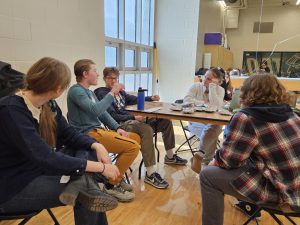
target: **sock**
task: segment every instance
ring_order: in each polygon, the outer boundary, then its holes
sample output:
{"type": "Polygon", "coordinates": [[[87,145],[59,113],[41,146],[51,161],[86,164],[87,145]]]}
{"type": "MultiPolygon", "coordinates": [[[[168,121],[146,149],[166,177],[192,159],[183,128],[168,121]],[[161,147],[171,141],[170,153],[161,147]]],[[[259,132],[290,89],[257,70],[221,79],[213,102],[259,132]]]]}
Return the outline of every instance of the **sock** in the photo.
{"type": "Polygon", "coordinates": [[[166,151],[167,157],[170,159],[172,159],[174,154],[173,151],[173,149],[170,149],[166,151]]]}
{"type": "Polygon", "coordinates": [[[108,189],[108,190],[113,188],[115,186],[113,184],[107,183],[105,185],[106,189],[108,189]]]}
{"type": "Polygon", "coordinates": [[[154,166],[148,166],[150,167],[146,167],[147,175],[150,176],[155,172],[156,172],[154,166]]]}

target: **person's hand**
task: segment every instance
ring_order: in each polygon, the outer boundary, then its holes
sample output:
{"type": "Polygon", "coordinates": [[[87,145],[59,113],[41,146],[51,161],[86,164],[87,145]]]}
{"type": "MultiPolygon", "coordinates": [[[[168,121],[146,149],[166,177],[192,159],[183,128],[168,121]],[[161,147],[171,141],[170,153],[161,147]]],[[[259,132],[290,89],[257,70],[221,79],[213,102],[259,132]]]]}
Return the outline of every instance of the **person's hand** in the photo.
{"type": "Polygon", "coordinates": [[[145,120],[145,117],[141,116],[134,116],[135,118],[135,120],[142,122],[146,121],[145,120]]]}
{"type": "Polygon", "coordinates": [[[104,164],[105,167],[103,173],[102,171],[102,175],[103,175],[107,178],[109,179],[116,180],[116,179],[120,174],[119,170],[115,165],[109,164],[104,164]]]}
{"type": "Polygon", "coordinates": [[[155,96],[151,96],[151,100],[154,101],[159,101],[160,99],[161,98],[157,95],[153,95],[155,96]]]}
{"type": "Polygon", "coordinates": [[[112,93],[113,91],[114,95],[118,95],[121,90],[124,90],[125,87],[124,84],[119,83],[115,83],[112,88],[111,91],[112,93]]]}
{"type": "Polygon", "coordinates": [[[92,144],[91,148],[96,151],[97,158],[99,162],[101,162],[105,163],[110,164],[112,163],[108,153],[104,146],[101,144],[96,142],[92,144]]]}
{"type": "Polygon", "coordinates": [[[126,130],[121,129],[117,129],[117,133],[122,136],[125,137],[127,137],[128,139],[129,135],[128,132],[124,131],[126,130]]]}

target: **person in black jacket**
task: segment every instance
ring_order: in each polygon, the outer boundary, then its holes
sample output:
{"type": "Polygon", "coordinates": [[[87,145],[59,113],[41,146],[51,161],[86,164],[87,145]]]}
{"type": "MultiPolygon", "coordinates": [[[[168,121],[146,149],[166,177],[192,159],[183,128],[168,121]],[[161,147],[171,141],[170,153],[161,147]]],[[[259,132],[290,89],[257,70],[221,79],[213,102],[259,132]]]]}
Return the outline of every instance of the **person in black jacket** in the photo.
{"type": "Polygon", "coordinates": [[[67,123],[54,99],[60,96],[70,83],[71,75],[69,68],[64,63],[52,58],[42,58],[33,65],[29,70],[26,77],[26,88],[19,91],[14,95],[3,97],[0,101],[0,182],[0,212],[6,214],[38,210],[60,206],[64,204],[74,205],[75,224],[95,225],[108,223],[104,211],[117,207],[117,200],[101,191],[94,178],[99,178],[101,174],[109,178],[116,178],[119,174],[118,169],[112,163],[105,148],[93,139],[78,132],[67,123]],[[66,184],[67,177],[61,175],[71,175],[71,181],[66,184]],[[66,152],[77,157],[68,156],[66,152]]]}
{"type": "MultiPolygon", "coordinates": [[[[154,166],[155,164],[155,155],[153,141],[153,131],[162,132],[163,141],[166,150],[165,163],[170,164],[185,165],[188,161],[181,158],[172,152],[175,146],[175,137],[172,122],[169,120],[165,119],[145,118],[141,116],[132,116],[124,109],[128,105],[132,105],[137,104],[137,97],[129,94],[124,91],[120,91],[119,95],[116,95],[114,101],[108,110],[107,110],[116,121],[120,123],[122,128],[127,131],[138,133],[141,138],[141,150],[146,169],[145,182],[152,185],[157,188],[167,188],[168,184],[155,170],[154,166]]],[[[100,100],[108,93],[116,82],[118,82],[119,72],[117,68],[112,67],[108,67],[103,70],[103,77],[106,87],[97,88],[95,91],[96,97],[100,100]]],[[[146,97],[146,101],[156,101],[160,100],[158,95],[146,97]]]]}

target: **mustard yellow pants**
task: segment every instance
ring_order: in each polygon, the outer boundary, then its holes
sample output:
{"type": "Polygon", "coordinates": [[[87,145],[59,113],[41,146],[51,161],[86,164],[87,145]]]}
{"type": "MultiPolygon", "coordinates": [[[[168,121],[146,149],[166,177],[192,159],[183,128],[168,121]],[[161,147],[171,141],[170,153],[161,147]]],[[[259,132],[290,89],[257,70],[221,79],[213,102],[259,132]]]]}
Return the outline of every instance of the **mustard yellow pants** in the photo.
{"type": "Polygon", "coordinates": [[[139,153],[140,147],[140,137],[138,134],[129,132],[129,138],[124,137],[120,135],[115,131],[100,129],[94,129],[87,134],[94,138],[106,148],[109,153],[114,153],[118,155],[116,160],[116,164],[115,164],[118,168],[120,172],[120,176],[115,180],[109,180],[109,184],[110,183],[114,185],[119,183],[123,177],[123,176],[139,153]]]}

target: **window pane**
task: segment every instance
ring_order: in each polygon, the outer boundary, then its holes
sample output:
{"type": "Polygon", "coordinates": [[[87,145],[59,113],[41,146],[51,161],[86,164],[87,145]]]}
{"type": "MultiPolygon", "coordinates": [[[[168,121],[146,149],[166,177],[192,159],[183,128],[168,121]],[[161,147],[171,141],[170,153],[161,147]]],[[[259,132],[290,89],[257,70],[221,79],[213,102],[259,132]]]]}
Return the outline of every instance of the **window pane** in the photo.
{"type": "Polygon", "coordinates": [[[117,0],[105,0],[104,5],[105,23],[105,35],[111,37],[117,38],[118,36],[118,11],[117,9],[118,5],[117,0]]]}
{"type": "Polygon", "coordinates": [[[142,75],[141,73],[141,87],[144,89],[148,89],[148,74],[147,73],[143,73],[142,75]]]}
{"type": "Polygon", "coordinates": [[[125,40],[135,42],[135,13],[136,7],[135,0],[126,0],[125,3],[125,40]]]}
{"type": "Polygon", "coordinates": [[[140,74],[136,74],[135,77],[135,91],[138,91],[138,89],[140,86],[140,74]]]}
{"type": "Polygon", "coordinates": [[[136,43],[141,43],[141,10],[142,4],[141,6],[142,0],[137,0],[137,10],[136,14],[137,12],[136,21],[136,43]]]}
{"type": "Polygon", "coordinates": [[[120,73],[119,78],[119,83],[125,84],[124,78],[125,78],[124,74],[121,75],[120,73]]]}
{"type": "Polygon", "coordinates": [[[134,91],[135,81],[135,75],[133,74],[126,74],[125,77],[125,90],[128,92],[134,91]]]}
{"type": "Polygon", "coordinates": [[[153,46],[154,38],[154,17],[155,1],[153,0],[151,0],[150,18],[150,46],[153,46]]]}
{"type": "Polygon", "coordinates": [[[148,67],[148,52],[141,52],[141,67],[146,68],[148,67]]]}
{"type": "Polygon", "coordinates": [[[152,73],[149,73],[148,76],[148,95],[151,96],[153,95],[153,77],[152,73]]]}
{"type": "Polygon", "coordinates": [[[142,0],[142,44],[149,45],[149,29],[150,11],[150,0],[142,0]]]}
{"type": "Polygon", "coordinates": [[[115,66],[116,68],[117,64],[117,48],[115,47],[105,46],[105,66],[115,66]]]}
{"type": "Polygon", "coordinates": [[[125,10],[124,0],[120,0],[122,1],[119,1],[119,39],[122,39],[123,41],[124,37],[124,8],[125,10]]]}
{"type": "Polygon", "coordinates": [[[130,49],[125,49],[125,67],[134,67],[135,63],[134,64],[135,56],[135,51],[130,49]]]}

